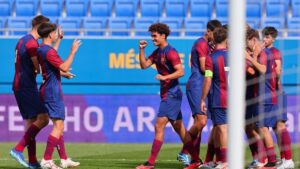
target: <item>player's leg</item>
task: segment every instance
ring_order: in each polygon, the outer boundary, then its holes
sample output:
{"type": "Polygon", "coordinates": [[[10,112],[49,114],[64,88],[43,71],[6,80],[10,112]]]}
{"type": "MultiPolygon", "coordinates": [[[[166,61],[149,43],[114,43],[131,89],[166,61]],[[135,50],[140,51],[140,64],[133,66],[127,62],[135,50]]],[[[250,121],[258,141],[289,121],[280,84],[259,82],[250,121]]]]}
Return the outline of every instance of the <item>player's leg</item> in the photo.
{"type": "Polygon", "coordinates": [[[213,109],[212,112],[214,114],[214,118],[213,123],[215,127],[215,138],[216,136],[215,144],[216,160],[217,166],[214,168],[227,168],[227,142],[228,138],[227,125],[227,110],[225,109],[213,109]]]}
{"type": "Polygon", "coordinates": [[[12,157],[13,157],[20,163],[24,166],[34,168],[38,167],[38,165],[36,157],[36,145],[35,138],[36,136],[42,128],[48,124],[48,115],[46,114],[46,110],[44,106],[41,102],[39,98],[38,93],[37,91],[15,91],[14,93],[22,116],[26,121],[26,131],[24,135],[17,145],[12,149],[10,153],[12,157]],[[25,147],[28,147],[29,164],[30,164],[34,165],[32,167],[25,162],[22,152],[24,151],[25,147]],[[42,117],[46,117],[46,119],[42,118],[42,122],[41,124],[39,119],[38,121],[40,114],[42,117]]]}
{"type": "Polygon", "coordinates": [[[153,141],[150,155],[147,161],[143,164],[136,167],[136,169],[153,169],[154,167],[155,162],[158,155],[163,144],[164,136],[164,131],[165,127],[169,121],[167,117],[157,117],[157,119],[155,125],[155,137],[153,141]]]}
{"type": "Polygon", "coordinates": [[[62,134],[63,134],[64,126],[64,121],[61,119],[52,119],[53,124],[53,128],[48,138],[43,160],[41,161],[41,165],[43,169],[50,169],[55,168],[60,169],[52,160],[52,155],[54,151],[54,150],[59,144],[59,139],[62,134]]]}
{"type": "Polygon", "coordinates": [[[294,166],[295,166],[293,161],[292,158],[291,140],[289,132],[287,130],[285,122],[281,121],[277,121],[276,126],[273,130],[274,130],[276,135],[277,139],[278,146],[280,150],[281,159],[285,168],[294,168],[294,166]]]}
{"type": "Polygon", "coordinates": [[[215,145],[214,141],[216,137],[215,134],[215,127],[213,127],[210,133],[208,141],[208,145],[205,159],[204,163],[207,164],[214,163],[215,148],[214,144],[215,145]]]}

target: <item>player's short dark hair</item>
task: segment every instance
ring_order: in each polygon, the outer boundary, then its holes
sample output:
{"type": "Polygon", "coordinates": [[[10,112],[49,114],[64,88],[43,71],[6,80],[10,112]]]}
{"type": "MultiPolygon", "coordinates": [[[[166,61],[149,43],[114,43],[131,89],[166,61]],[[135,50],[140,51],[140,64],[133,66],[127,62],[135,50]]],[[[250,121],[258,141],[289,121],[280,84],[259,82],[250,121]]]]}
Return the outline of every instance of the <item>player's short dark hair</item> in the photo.
{"type": "Polygon", "coordinates": [[[32,28],[33,28],[40,25],[42,23],[49,22],[50,20],[50,19],[42,15],[37,15],[39,16],[34,17],[31,24],[32,24],[32,28]]]}
{"type": "Polygon", "coordinates": [[[156,24],[152,24],[149,28],[148,31],[151,32],[156,32],[160,34],[160,35],[165,34],[166,38],[167,38],[170,33],[170,29],[169,28],[166,24],[162,23],[154,23],[156,24]]]}
{"type": "Polygon", "coordinates": [[[214,40],[216,44],[220,44],[221,43],[227,39],[227,29],[223,27],[220,27],[216,28],[213,32],[214,40]]]}
{"type": "Polygon", "coordinates": [[[57,25],[52,23],[42,23],[38,28],[38,33],[41,38],[45,38],[49,36],[49,34],[57,29],[57,25]]]}
{"type": "Polygon", "coordinates": [[[265,36],[269,35],[273,37],[275,40],[276,36],[277,38],[278,32],[276,28],[271,26],[269,26],[265,27],[262,31],[262,34],[265,36]]]}
{"type": "Polygon", "coordinates": [[[222,25],[220,21],[218,20],[210,20],[207,24],[207,29],[211,31],[215,31],[213,30],[217,28],[217,27],[221,27],[222,25]]]}
{"type": "Polygon", "coordinates": [[[256,30],[252,28],[251,28],[247,30],[246,35],[246,39],[249,40],[253,38],[255,38],[259,39],[259,32],[256,30]]]}
{"type": "Polygon", "coordinates": [[[222,25],[223,28],[227,30],[228,30],[228,24],[226,24],[222,25]]]}

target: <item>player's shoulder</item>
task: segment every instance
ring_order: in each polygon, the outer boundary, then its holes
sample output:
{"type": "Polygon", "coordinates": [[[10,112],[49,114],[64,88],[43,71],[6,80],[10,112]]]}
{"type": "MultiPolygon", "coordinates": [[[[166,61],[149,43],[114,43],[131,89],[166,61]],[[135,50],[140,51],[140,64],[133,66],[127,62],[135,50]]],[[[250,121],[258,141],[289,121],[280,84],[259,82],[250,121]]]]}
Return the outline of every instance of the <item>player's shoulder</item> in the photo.
{"type": "Polygon", "coordinates": [[[271,50],[273,53],[280,53],[280,50],[277,48],[276,47],[272,47],[271,50]]]}

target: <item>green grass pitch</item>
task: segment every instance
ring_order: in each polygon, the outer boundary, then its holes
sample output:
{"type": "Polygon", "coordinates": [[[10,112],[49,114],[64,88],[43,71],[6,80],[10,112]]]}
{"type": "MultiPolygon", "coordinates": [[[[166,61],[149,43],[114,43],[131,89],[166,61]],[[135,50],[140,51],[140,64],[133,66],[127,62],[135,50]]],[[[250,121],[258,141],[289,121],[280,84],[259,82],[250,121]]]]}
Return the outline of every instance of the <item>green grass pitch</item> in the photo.
{"type": "MultiPolygon", "coordinates": [[[[94,143],[90,144],[86,143],[67,143],[66,147],[68,155],[75,160],[76,160],[82,163],[78,169],[134,169],[138,164],[142,163],[147,159],[150,152],[151,144],[108,144],[94,143]]],[[[182,165],[176,160],[176,156],[182,145],[176,144],[164,144],[159,155],[156,165],[156,169],[183,169],[182,165]]],[[[22,169],[22,167],[16,163],[13,159],[11,159],[8,153],[10,149],[15,143],[0,143],[0,169],[22,169]]],[[[293,156],[294,160],[298,166],[295,168],[300,168],[299,164],[300,162],[300,145],[293,145],[293,156]]],[[[42,156],[45,148],[45,144],[38,144],[37,153],[39,160],[42,156]]],[[[248,147],[246,150],[246,161],[247,163],[251,161],[250,153],[248,147]]],[[[201,158],[203,159],[206,152],[206,145],[203,145],[201,151],[201,158]]],[[[55,150],[54,159],[59,158],[55,150]]],[[[25,150],[25,156],[27,153],[25,150]]],[[[56,159],[56,163],[58,164],[58,162],[56,159]]]]}

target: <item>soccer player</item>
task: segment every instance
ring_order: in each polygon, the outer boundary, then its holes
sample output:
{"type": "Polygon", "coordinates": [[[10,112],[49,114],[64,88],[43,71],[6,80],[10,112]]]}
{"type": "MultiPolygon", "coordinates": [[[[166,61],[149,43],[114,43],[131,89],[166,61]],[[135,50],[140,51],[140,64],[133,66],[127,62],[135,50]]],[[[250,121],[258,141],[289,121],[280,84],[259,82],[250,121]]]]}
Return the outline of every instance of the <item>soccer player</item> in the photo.
{"type": "Polygon", "coordinates": [[[291,143],[291,139],[286,127],[285,123],[288,119],[287,118],[287,113],[285,108],[286,104],[286,101],[284,97],[284,93],[283,88],[281,84],[282,68],[282,59],[281,52],[276,48],[275,48],[273,44],[278,34],[278,32],[276,28],[268,26],[264,28],[262,32],[263,36],[263,40],[266,48],[265,51],[272,56],[275,61],[276,67],[275,67],[277,83],[276,87],[277,93],[277,101],[279,108],[276,117],[276,125],[272,128],[275,132],[277,139],[278,146],[280,150],[280,153],[281,159],[283,163],[284,168],[288,168],[291,169],[295,167],[294,163],[292,159],[291,143]]]}
{"type": "MultiPolygon", "coordinates": [[[[263,166],[266,167],[276,167],[276,155],[274,149],[274,144],[269,128],[274,126],[276,121],[272,118],[272,114],[276,113],[277,109],[276,86],[275,60],[272,57],[270,53],[264,50],[260,54],[260,63],[257,62],[257,58],[252,57],[246,53],[246,58],[255,69],[260,73],[259,82],[259,95],[263,98],[261,108],[259,107],[258,113],[256,116],[259,118],[256,126],[262,134],[266,150],[268,161],[269,162],[263,166]]],[[[249,41],[247,39],[247,43],[254,43],[252,44],[258,43],[259,35],[256,30],[251,30],[257,33],[254,38],[257,40],[249,41]]]]}
{"type": "Polygon", "coordinates": [[[61,85],[61,75],[67,78],[72,78],[74,75],[69,72],[72,63],[75,55],[81,43],[77,40],[74,40],[71,50],[69,55],[65,61],[63,61],[52,46],[52,44],[56,41],[57,37],[57,28],[56,24],[48,23],[42,23],[38,29],[38,33],[43,41],[37,52],[39,61],[41,65],[42,69],[43,82],[40,88],[40,95],[44,102],[54,126],[48,138],[45,152],[44,157],[41,162],[41,167],[44,169],[60,169],[52,160],[52,155],[55,147],[57,148],[59,155],[61,159],[61,168],[67,168],[79,166],[80,164],[79,162],[75,162],[68,158],[65,150],[63,134],[64,126],[65,112],[65,108],[63,100],[63,95],[61,85]]]}
{"type": "Polygon", "coordinates": [[[262,167],[265,165],[266,157],[263,140],[261,138],[256,126],[257,120],[257,116],[259,109],[258,81],[260,74],[265,74],[265,67],[264,62],[266,54],[262,51],[262,47],[259,41],[259,36],[258,31],[253,29],[249,28],[246,33],[246,45],[247,49],[245,54],[249,57],[255,58],[253,60],[254,64],[246,60],[246,85],[247,83],[246,92],[246,100],[247,102],[245,119],[246,117],[246,125],[245,129],[247,137],[248,137],[249,145],[252,154],[253,160],[248,166],[249,169],[262,167]],[[252,65],[256,64],[258,68],[256,68],[252,65]]]}
{"type": "MultiPolygon", "coordinates": [[[[192,48],[190,62],[191,60],[191,74],[187,83],[186,88],[186,92],[188,100],[192,113],[194,119],[194,123],[192,127],[188,131],[191,136],[194,143],[194,148],[199,157],[202,130],[205,126],[207,121],[207,117],[206,112],[202,112],[200,109],[200,100],[203,80],[204,78],[205,64],[205,60],[210,53],[214,49],[208,44],[213,44],[213,32],[215,28],[222,26],[218,20],[212,20],[207,23],[207,30],[204,36],[195,41],[192,48]]],[[[177,159],[183,162],[184,165],[189,165],[190,161],[186,147],[183,147],[180,153],[178,154],[177,159]]]]}
{"type": "Polygon", "coordinates": [[[205,69],[205,77],[203,85],[202,93],[201,98],[201,112],[207,112],[206,99],[208,95],[208,109],[211,114],[211,119],[215,128],[215,135],[214,146],[216,154],[216,160],[217,166],[214,168],[227,168],[227,161],[226,157],[227,147],[227,91],[228,87],[227,80],[228,70],[229,72],[227,57],[227,29],[223,27],[218,27],[220,28],[216,28],[213,34],[216,45],[216,49],[210,56],[206,58],[205,69]]]}
{"type": "MultiPolygon", "coordinates": [[[[172,46],[168,44],[167,39],[168,35],[170,34],[170,30],[168,26],[162,23],[157,23],[150,26],[149,29],[154,45],[158,47],[148,58],[145,57],[145,53],[144,49],[147,45],[147,42],[143,40],[139,42],[140,53],[139,54],[140,65],[142,69],[148,68],[154,63],[158,72],[156,79],[160,81],[161,88],[160,89],[161,100],[156,122],[155,127],[155,137],[152,145],[151,154],[147,162],[143,164],[136,167],[136,169],[153,169],[157,157],[163,143],[164,137],[164,129],[168,122],[170,122],[174,129],[180,137],[184,143],[186,132],[182,120],[181,106],[182,98],[182,92],[179,83],[178,79],[184,75],[184,70],[178,53],[172,46]]],[[[187,147],[189,147],[189,153],[193,154],[192,158],[195,162],[199,162],[199,157],[195,157],[195,153],[192,153],[193,149],[193,145],[192,142],[189,142],[187,147]]],[[[198,163],[197,167],[200,165],[198,163]]]]}
{"type": "Polygon", "coordinates": [[[25,134],[15,147],[10,151],[10,155],[16,160],[23,166],[27,168],[31,168],[35,169],[40,167],[36,157],[36,142],[35,138],[41,129],[48,125],[49,119],[46,108],[43,103],[40,99],[36,79],[36,75],[40,73],[40,69],[37,57],[38,40],[40,37],[37,32],[37,30],[40,24],[45,22],[49,22],[48,18],[41,15],[35,17],[32,21],[32,29],[30,33],[22,37],[18,42],[15,49],[15,72],[13,84],[13,89],[14,93],[22,118],[26,121],[25,134]],[[28,150],[29,164],[25,161],[23,153],[26,146],[28,150]]]}

